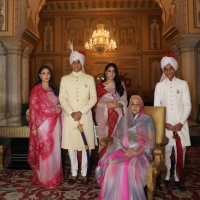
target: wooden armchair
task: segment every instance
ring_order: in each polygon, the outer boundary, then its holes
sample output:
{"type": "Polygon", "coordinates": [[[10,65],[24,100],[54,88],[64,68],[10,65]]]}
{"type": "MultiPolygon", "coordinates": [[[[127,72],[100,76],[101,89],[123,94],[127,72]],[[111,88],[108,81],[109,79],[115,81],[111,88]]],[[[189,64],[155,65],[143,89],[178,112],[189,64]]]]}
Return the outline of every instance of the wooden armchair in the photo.
{"type": "MultiPolygon", "coordinates": [[[[156,179],[160,174],[161,176],[161,181],[160,185],[165,192],[166,188],[166,185],[165,187],[164,181],[166,174],[166,168],[164,158],[164,147],[168,142],[168,138],[165,137],[165,120],[166,112],[165,107],[157,107],[145,106],[144,109],[146,114],[150,116],[151,116],[152,119],[154,123],[156,131],[156,140],[154,152],[154,159],[152,163],[150,165],[147,170],[147,187],[148,189],[147,194],[148,200],[153,200],[153,197],[156,186],[156,179]]],[[[104,146],[107,142],[112,143],[112,138],[103,138],[100,142],[100,146],[104,146]]]]}

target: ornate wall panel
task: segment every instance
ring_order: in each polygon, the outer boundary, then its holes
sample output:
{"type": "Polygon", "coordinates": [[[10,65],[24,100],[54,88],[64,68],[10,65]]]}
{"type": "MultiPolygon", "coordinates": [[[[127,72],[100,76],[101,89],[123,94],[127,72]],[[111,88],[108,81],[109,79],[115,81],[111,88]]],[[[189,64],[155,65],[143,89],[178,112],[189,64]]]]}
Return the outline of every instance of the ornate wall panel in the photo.
{"type": "Polygon", "coordinates": [[[72,40],[75,48],[77,50],[83,47],[84,46],[85,36],[85,20],[83,19],[72,19],[64,18],[63,21],[63,29],[62,27],[63,33],[63,43],[62,41],[63,47],[62,46],[63,52],[69,52],[69,50],[67,46],[68,44],[68,40],[72,40]]]}
{"type": "Polygon", "coordinates": [[[161,20],[160,16],[156,15],[151,16],[150,14],[148,17],[148,28],[149,34],[148,32],[149,38],[149,49],[152,50],[157,50],[162,48],[161,41],[162,35],[161,35],[162,33],[161,20]]]}
{"type": "Polygon", "coordinates": [[[55,44],[54,45],[55,37],[55,19],[53,18],[43,18],[42,23],[42,35],[43,41],[42,39],[43,47],[43,51],[45,52],[49,52],[54,51],[55,47],[54,48],[55,44]]]}
{"type": "Polygon", "coordinates": [[[7,0],[0,0],[0,31],[4,31],[7,30],[8,16],[7,0]]]}
{"type": "Polygon", "coordinates": [[[194,26],[199,28],[200,26],[200,0],[194,0],[194,16],[195,22],[194,26]]]}
{"type": "Polygon", "coordinates": [[[118,35],[117,39],[118,43],[118,47],[121,51],[128,50],[128,51],[133,50],[140,50],[140,42],[141,44],[140,38],[141,40],[140,36],[141,24],[137,22],[141,21],[140,20],[139,17],[135,17],[137,16],[130,18],[117,18],[117,35],[118,35]],[[126,49],[122,48],[126,45],[126,49]]]}

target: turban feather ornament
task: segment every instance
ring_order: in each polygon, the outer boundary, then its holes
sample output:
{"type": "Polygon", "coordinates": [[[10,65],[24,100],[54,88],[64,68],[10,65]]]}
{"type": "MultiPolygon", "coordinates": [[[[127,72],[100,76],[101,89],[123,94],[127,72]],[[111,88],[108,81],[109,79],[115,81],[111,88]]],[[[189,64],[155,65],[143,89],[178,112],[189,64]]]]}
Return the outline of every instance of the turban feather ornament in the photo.
{"type": "Polygon", "coordinates": [[[85,52],[80,50],[78,51],[74,51],[73,48],[73,41],[69,40],[68,43],[68,47],[71,51],[70,57],[69,58],[69,62],[71,66],[73,62],[77,60],[79,60],[82,66],[82,71],[84,72],[85,55],[85,52]]]}

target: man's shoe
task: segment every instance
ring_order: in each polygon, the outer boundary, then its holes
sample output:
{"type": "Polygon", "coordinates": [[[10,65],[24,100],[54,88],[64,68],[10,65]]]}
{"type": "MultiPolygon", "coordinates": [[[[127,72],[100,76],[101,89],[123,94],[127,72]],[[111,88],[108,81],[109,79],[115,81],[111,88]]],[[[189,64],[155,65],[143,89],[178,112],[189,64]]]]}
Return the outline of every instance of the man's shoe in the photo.
{"type": "Polygon", "coordinates": [[[181,185],[179,181],[175,181],[175,183],[177,187],[181,192],[185,192],[186,190],[185,186],[181,185]]]}
{"type": "Polygon", "coordinates": [[[165,180],[164,182],[167,188],[168,184],[169,186],[170,181],[171,180],[165,180]]]}
{"type": "Polygon", "coordinates": [[[77,175],[76,177],[70,177],[72,178],[68,181],[68,185],[72,185],[76,183],[77,179],[77,175]]]}
{"type": "Polygon", "coordinates": [[[89,182],[89,178],[87,177],[83,177],[82,182],[83,185],[87,185],[89,182]]]}

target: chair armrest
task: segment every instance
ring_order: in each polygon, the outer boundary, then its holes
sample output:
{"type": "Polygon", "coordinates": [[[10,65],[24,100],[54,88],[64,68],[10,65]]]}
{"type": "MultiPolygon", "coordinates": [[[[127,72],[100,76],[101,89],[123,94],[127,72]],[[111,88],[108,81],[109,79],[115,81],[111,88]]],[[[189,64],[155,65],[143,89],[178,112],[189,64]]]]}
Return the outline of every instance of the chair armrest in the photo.
{"type": "Polygon", "coordinates": [[[100,145],[102,146],[106,146],[109,142],[111,144],[113,142],[113,138],[111,137],[105,137],[107,138],[102,138],[100,141],[100,145]]]}
{"type": "Polygon", "coordinates": [[[167,137],[164,137],[161,144],[159,145],[164,146],[166,146],[168,144],[169,140],[167,137]]]}
{"type": "Polygon", "coordinates": [[[167,137],[164,137],[161,144],[156,144],[154,151],[154,159],[153,163],[154,167],[159,167],[161,163],[163,158],[164,158],[163,149],[163,147],[167,145],[169,140],[167,137]]]}

